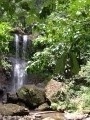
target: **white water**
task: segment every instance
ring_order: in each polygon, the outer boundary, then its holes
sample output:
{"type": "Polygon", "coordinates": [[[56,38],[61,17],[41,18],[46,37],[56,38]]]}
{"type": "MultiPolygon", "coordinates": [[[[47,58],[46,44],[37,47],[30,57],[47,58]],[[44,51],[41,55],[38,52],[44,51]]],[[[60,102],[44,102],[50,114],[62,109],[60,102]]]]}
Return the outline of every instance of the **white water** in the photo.
{"type": "Polygon", "coordinates": [[[16,61],[19,56],[19,36],[15,34],[15,40],[16,52],[16,61]]]}
{"type": "Polygon", "coordinates": [[[23,58],[25,61],[26,54],[27,42],[28,37],[29,36],[25,35],[23,37],[23,58]]]}
{"type": "Polygon", "coordinates": [[[27,40],[27,35],[24,35],[23,38],[22,55],[22,57],[23,59],[20,58],[19,51],[20,51],[19,48],[20,50],[19,41],[19,36],[17,35],[15,35],[15,40],[16,52],[16,56],[14,66],[14,68],[13,73],[14,71],[13,76],[13,90],[14,92],[18,89],[22,87],[25,81],[26,77],[27,74],[25,70],[26,66],[25,58],[26,56],[27,40]]]}

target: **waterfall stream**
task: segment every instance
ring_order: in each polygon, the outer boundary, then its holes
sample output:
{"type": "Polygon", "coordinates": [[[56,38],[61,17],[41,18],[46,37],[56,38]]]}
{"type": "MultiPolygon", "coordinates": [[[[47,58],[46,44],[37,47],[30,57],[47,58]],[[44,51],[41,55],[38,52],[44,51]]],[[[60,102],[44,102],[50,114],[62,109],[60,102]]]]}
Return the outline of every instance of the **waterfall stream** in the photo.
{"type": "Polygon", "coordinates": [[[23,38],[23,58],[25,61],[26,54],[27,42],[27,35],[24,35],[23,38]]]}
{"type": "Polygon", "coordinates": [[[22,43],[23,41],[22,47],[22,51],[21,49],[22,53],[22,59],[20,56],[21,53],[20,52],[19,37],[16,33],[15,36],[15,41],[16,55],[14,66],[13,75],[13,90],[11,91],[16,91],[18,89],[22,87],[25,81],[27,74],[25,70],[26,66],[26,60],[25,62],[26,55],[27,41],[27,37],[28,39],[27,35],[23,35],[23,39],[22,43]]]}

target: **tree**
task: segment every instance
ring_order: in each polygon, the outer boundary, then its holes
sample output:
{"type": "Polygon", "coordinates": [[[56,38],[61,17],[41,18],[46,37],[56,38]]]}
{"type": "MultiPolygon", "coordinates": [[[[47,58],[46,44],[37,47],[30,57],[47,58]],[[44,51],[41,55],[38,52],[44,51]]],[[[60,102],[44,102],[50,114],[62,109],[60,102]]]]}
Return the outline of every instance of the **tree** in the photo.
{"type": "Polygon", "coordinates": [[[54,8],[49,16],[45,19],[43,23],[38,23],[37,26],[37,30],[41,33],[38,37],[34,42],[34,46],[36,50],[32,58],[29,62],[28,70],[38,73],[40,73],[42,74],[46,72],[46,74],[53,74],[54,72],[57,73],[62,74],[64,73],[66,69],[65,67],[69,65],[70,66],[69,68],[72,74],[71,75],[71,76],[78,73],[80,69],[81,61],[82,57],[89,57],[87,54],[90,42],[89,43],[90,35],[90,30],[89,23],[90,17],[89,8],[90,2],[87,0],[86,1],[82,0],[83,1],[73,0],[74,1],[67,0],[67,2],[63,1],[55,0],[57,1],[53,1],[55,5],[54,8]],[[68,60],[69,58],[69,62],[67,62],[68,60]],[[57,60],[58,58],[58,62],[57,60]]]}

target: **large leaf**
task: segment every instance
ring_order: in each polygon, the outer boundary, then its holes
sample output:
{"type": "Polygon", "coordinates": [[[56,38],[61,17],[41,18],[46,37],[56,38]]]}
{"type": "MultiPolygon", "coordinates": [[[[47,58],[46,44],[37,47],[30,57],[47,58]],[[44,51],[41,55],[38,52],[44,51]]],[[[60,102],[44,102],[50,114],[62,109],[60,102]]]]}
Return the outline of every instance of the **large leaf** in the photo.
{"type": "Polygon", "coordinates": [[[67,58],[67,53],[65,51],[57,61],[56,64],[55,73],[60,73],[60,74],[64,72],[66,60],[67,58]]]}
{"type": "Polygon", "coordinates": [[[78,73],[80,69],[79,64],[78,62],[75,54],[71,52],[70,54],[70,58],[71,70],[73,74],[77,74],[78,73]]]}

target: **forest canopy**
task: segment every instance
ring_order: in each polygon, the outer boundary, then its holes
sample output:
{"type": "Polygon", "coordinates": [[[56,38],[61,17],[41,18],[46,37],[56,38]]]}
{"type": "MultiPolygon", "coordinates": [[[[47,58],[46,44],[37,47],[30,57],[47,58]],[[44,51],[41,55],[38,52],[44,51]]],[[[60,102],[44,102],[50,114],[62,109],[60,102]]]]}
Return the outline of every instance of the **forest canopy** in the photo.
{"type": "Polygon", "coordinates": [[[23,30],[30,31],[31,28],[33,37],[36,33],[37,35],[38,36],[34,38],[33,43],[33,50],[30,56],[26,59],[28,60],[28,64],[27,68],[28,72],[33,72],[37,74],[41,74],[47,76],[57,74],[61,74],[67,77],[67,78],[72,76],[78,73],[80,69],[80,66],[85,63],[85,61],[89,59],[90,37],[90,22],[89,24],[90,18],[90,1],[88,0],[37,0],[5,0],[2,2],[0,2],[0,30],[0,40],[1,40],[0,44],[0,48],[1,54],[5,53],[6,55],[10,54],[9,48],[9,44],[12,39],[10,32],[10,29],[14,29],[14,28],[18,27],[23,30]],[[70,71],[69,76],[67,76],[65,72],[70,71]]]}

